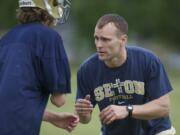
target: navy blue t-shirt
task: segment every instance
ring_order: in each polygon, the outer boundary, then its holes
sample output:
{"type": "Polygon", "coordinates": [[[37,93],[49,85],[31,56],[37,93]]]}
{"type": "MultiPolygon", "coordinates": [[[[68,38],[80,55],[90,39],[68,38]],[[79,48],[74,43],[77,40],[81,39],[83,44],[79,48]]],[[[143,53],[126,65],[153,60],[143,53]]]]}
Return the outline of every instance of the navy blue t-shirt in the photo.
{"type": "Polygon", "coordinates": [[[51,29],[39,23],[30,23],[28,24],[18,25],[6,34],[2,38],[0,42],[0,135],[38,135],[39,133],[41,123],[44,110],[47,104],[48,99],[50,94],[54,92],[65,93],[70,93],[70,74],[69,65],[64,47],[63,46],[62,40],[58,33],[51,29]]]}
{"type": "MultiPolygon", "coordinates": [[[[136,105],[140,105],[158,98],[164,95],[173,89],[172,88],[164,69],[158,57],[151,52],[145,49],[137,47],[127,47],[127,59],[124,64],[119,67],[114,68],[110,68],[106,66],[104,62],[98,59],[98,55],[96,54],[93,55],[82,64],[78,72],[77,83],[78,83],[77,94],[77,98],[84,98],[86,94],[91,94],[91,101],[94,106],[98,104],[100,111],[109,105],[126,105],[131,104],[136,105]]],[[[136,119],[132,118],[126,118],[121,120],[117,120],[112,123],[108,125],[102,125],[103,135],[153,135],[158,132],[171,128],[171,123],[168,116],[163,118],[146,121],[136,119]]]]}

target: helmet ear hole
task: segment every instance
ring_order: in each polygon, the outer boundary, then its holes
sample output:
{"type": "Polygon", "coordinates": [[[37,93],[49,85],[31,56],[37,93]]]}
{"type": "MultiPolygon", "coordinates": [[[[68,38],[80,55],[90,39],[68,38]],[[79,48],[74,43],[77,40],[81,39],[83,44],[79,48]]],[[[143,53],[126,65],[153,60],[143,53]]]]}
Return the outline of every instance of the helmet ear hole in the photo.
{"type": "Polygon", "coordinates": [[[54,7],[58,6],[58,4],[57,0],[53,0],[53,5],[54,7]]]}

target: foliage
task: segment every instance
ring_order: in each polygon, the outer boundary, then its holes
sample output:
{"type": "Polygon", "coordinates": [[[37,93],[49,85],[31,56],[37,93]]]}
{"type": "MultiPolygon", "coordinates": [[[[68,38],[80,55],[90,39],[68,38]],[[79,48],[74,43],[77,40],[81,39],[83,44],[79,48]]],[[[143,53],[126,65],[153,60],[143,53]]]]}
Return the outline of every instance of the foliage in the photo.
{"type": "MultiPolygon", "coordinates": [[[[123,16],[128,21],[129,25],[129,33],[130,37],[141,39],[150,39],[161,40],[161,42],[180,48],[178,44],[180,41],[179,35],[180,31],[180,19],[179,15],[180,11],[180,1],[178,0],[168,1],[170,0],[138,0],[134,1],[130,0],[86,0],[88,1],[82,0],[72,0],[72,7],[71,14],[72,22],[75,22],[76,30],[74,35],[76,36],[77,42],[76,44],[82,45],[81,41],[85,41],[89,44],[92,44],[94,39],[93,40],[93,35],[94,29],[97,19],[101,16],[106,13],[117,13],[123,16]]],[[[15,16],[15,10],[17,6],[18,0],[1,0],[0,9],[0,18],[1,16],[0,24],[0,29],[6,29],[10,27],[16,23],[15,16]]]]}
{"type": "Polygon", "coordinates": [[[155,40],[159,39],[163,42],[167,44],[171,44],[176,46],[180,48],[179,44],[180,40],[178,37],[180,30],[180,26],[177,24],[180,24],[180,20],[179,16],[180,10],[180,1],[176,0],[171,1],[167,0],[139,0],[134,1],[126,0],[92,0],[84,2],[84,0],[77,0],[72,2],[72,16],[76,22],[78,29],[79,34],[78,36],[86,38],[92,43],[93,39],[94,26],[95,26],[97,19],[101,16],[106,13],[117,13],[123,16],[128,21],[129,25],[129,35],[136,38],[145,39],[155,39],[155,40]]]}
{"type": "Polygon", "coordinates": [[[0,22],[0,30],[4,30],[12,26],[16,23],[16,14],[15,16],[16,12],[15,13],[17,5],[17,0],[1,0],[0,9],[0,19],[1,17],[0,22]]]}

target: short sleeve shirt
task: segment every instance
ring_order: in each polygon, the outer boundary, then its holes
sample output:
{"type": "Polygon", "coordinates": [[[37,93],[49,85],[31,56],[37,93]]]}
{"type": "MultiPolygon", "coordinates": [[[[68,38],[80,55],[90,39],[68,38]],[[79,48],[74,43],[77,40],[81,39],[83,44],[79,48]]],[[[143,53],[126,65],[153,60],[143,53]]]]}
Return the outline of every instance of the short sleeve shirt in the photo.
{"type": "MultiPolygon", "coordinates": [[[[99,107],[100,111],[109,105],[126,105],[131,104],[136,105],[140,105],[150,101],[158,98],[164,95],[172,90],[172,88],[162,64],[157,56],[151,52],[145,49],[137,47],[127,47],[127,59],[124,64],[119,67],[113,68],[107,67],[103,61],[99,60],[97,54],[95,54],[86,60],[81,66],[78,72],[77,81],[78,86],[77,91],[77,98],[84,98],[86,94],[91,94],[91,101],[94,106],[97,104],[99,107]]],[[[131,118],[127,118],[122,120],[115,120],[112,124],[106,125],[102,125],[103,135],[117,135],[121,134],[126,135],[152,135],[166,129],[170,128],[171,124],[169,118],[161,118],[162,123],[160,122],[157,124],[157,121],[144,121],[131,118]],[[160,125],[159,127],[156,125],[160,125]]]]}
{"type": "Polygon", "coordinates": [[[3,36],[0,42],[0,109],[0,134],[5,135],[38,135],[42,119],[43,113],[47,103],[49,95],[54,92],[65,93],[70,93],[70,74],[69,65],[66,53],[63,44],[61,37],[54,30],[39,23],[29,23],[27,24],[19,25],[14,28],[3,36]]]}

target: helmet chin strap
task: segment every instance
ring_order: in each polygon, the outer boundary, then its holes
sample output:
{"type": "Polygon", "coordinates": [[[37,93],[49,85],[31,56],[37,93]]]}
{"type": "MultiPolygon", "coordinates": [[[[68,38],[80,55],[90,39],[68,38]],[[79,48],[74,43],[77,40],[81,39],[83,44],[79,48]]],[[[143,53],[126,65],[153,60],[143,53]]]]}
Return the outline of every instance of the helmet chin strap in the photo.
{"type": "Polygon", "coordinates": [[[61,8],[59,4],[58,8],[58,12],[61,19],[63,16],[63,9],[62,6],[61,8]]]}

